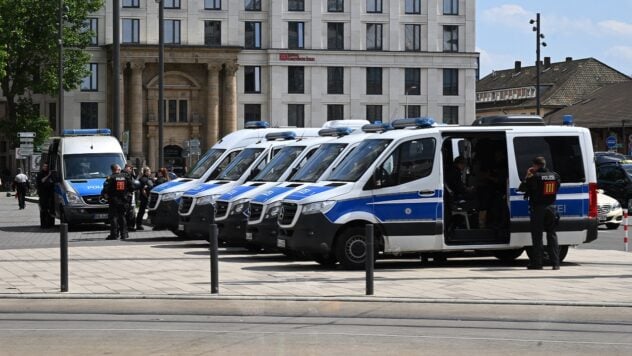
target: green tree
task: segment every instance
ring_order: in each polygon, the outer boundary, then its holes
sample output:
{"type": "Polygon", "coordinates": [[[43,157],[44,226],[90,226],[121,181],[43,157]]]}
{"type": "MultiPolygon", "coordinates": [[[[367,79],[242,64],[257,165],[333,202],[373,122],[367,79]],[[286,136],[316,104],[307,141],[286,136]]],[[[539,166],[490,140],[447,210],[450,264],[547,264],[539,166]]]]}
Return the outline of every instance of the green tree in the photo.
{"type": "Polygon", "coordinates": [[[17,140],[17,132],[34,132],[36,136],[35,135],[34,146],[41,146],[48,138],[52,132],[47,118],[40,116],[37,108],[29,97],[20,97],[16,103],[16,110],[17,116],[16,120],[6,120],[0,121],[0,129],[2,132],[9,133],[16,142],[17,140]]]}
{"type": "MultiPolygon", "coordinates": [[[[20,114],[19,110],[29,110],[28,105],[17,98],[34,93],[56,95],[58,91],[58,81],[57,70],[59,61],[58,48],[58,26],[59,0],[0,0],[0,48],[5,48],[6,54],[4,76],[0,76],[0,88],[6,99],[6,109],[7,117],[13,127],[20,126],[14,122],[19,118],[30,117],[29,112],[20,114]]],[[[85,30],[85,22],[89,14],[103,7],[103,0],[63,0],[66,8],[63,33],[64,53],[64,75],[63,80],[65,91],[77,88],[83,78],[88,74],[86,66],[91,56],[83,50],[89,43],[92,33],[85,30]]]]}

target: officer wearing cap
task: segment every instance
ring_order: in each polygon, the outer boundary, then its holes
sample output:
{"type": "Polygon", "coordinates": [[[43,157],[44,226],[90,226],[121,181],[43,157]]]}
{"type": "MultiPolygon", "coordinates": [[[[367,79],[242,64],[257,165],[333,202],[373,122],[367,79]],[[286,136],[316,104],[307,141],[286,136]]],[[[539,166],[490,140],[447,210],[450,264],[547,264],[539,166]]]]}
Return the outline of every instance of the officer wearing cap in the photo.
{"type": "Polygon", "coordinates": [[[546,231],[547,245],[550,259],[554,270],[560,269],[559,252],[559,247],[555,230],[557,222],[557,214],[554,204],[558,190],[560,186],[560,178],[558,174],[547,169],[544,157],[535,157],[532,162],[534,164],[528,170],[524,182],[521,183],[519,190],[525,192],[525,199],[529,200],[532,243],[533,252],[530,258],[528,269],[542,269],[543,261],[543,232],[546,231]]]}
{"type": "Polygon", "coordinates": [[[105,239],[110,240],[116,240],[120,234],[121,239],[124,240],[128,238],[128,233],[126,220],[126,216],[129,206],[129,200],[133,190],[131,177],[127,174],[121,171],[121,167],[117,164],[111,165],[112,174],[106,180],[104,187],[104,194],[109,202],[110,230],[110,235],[105,239]]]}

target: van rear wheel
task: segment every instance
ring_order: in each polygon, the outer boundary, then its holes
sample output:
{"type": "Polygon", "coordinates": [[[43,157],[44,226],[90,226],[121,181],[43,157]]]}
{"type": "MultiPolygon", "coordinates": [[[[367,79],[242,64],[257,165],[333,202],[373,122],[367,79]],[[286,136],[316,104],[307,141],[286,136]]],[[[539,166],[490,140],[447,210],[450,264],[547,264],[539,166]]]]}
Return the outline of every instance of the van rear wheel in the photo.
{"type": "Polygon", "coordinates": [[[335,248],[336,258],[345,269],[361,269],[365,267],[366,247],[365,232],[364,228],[358,227],[353,227],[344,230],[337,241],[335,248]]]}

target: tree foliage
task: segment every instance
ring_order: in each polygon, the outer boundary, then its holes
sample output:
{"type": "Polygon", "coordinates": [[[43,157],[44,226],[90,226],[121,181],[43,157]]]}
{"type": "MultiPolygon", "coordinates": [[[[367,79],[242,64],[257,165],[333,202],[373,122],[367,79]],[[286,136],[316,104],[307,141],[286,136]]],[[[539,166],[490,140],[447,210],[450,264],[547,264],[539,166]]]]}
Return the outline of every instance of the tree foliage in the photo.
{"type": "Polygon", "coordinates": [[[17,116],[16,120],[6,120],[0,121],[0,130],[10,135],[9,139],[16,143],[17,141],[17,132],[34,132],[36,136],[35,135],[34,146],[41,146],[48,138],[52,132],[47,118],[40,116],[37,108],[29,97],[18,98],[16,105],[17,116]]]}

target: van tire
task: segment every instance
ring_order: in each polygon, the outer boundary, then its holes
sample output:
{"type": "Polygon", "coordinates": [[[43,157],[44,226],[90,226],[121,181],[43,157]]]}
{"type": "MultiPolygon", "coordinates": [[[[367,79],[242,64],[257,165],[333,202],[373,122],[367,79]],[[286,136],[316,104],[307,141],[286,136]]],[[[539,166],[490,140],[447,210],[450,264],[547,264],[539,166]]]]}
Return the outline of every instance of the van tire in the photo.
{"type": "Polygon", "coordinates": [[[607,223],[606,226],[607,229],[611,230],[615,230],[619,228],[620,224],[618,223],[607,223]]]}
{"type": "Polygon", "coordinates": [[[313,260],[322,266],[327,267],[332,267],[336,265],[337,261],[337,260],[334,254],[325,255],[319,254],[315,254],[311,256],[313,260]]]}
{"type": "Polygon", "coordinates": [[[521,248],[520,249],[516,249],[498,250],[492,252],[492,255],[497,259],[503,262],[508,263],[515,261],[517,258],[521,256],[525,249],[521,248]]]}
{"type": "MultiPolygon", "coordinates": [[[[344,269],[353,270],[363,269],[365,265],[366,247],[365,229],[361,227],[351,227],[346,229],[342,232],[337,240],[335,248],[335,254],[336,258],[340,263],[344,269]]],[[[377,253],[373,255],[377,257],[377,253]]]]}

